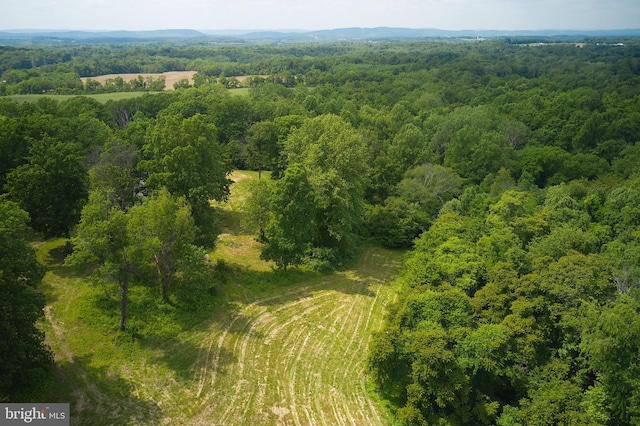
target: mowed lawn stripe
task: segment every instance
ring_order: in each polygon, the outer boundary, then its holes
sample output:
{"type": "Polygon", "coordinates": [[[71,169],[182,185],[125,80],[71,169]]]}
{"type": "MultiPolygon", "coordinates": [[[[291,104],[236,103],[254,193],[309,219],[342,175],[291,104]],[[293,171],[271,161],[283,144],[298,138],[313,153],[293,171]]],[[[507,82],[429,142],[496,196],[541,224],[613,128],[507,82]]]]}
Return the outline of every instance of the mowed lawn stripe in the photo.
{"type": "Polygon", "coordinates": [[[235,303],[235,316],[227,323],[208,328],[210,333],[202,342],[201,351],[207,354],[199,357],[194,368],[195,404],[203,408],[192,419],[184,419],[184,423],[249,425],[322,424],[332,425],[349,424],[386,424],[390,422],[385,412],[368,395],[364,374],[367,350],[372,331],[380,327],[386,304],[395,297],[390,281],[400,262],[402,254],[372,247],[368,249],[351,271],[318,278],[298,285],[295,291],[290,286],[285,294],[268,296],[250,303],[235,303]],[[220,363],[220,353],[226,353],[229,363],[220,363]],[[213,380],[206,380],[205,375],[210,375],[213,380]]]}

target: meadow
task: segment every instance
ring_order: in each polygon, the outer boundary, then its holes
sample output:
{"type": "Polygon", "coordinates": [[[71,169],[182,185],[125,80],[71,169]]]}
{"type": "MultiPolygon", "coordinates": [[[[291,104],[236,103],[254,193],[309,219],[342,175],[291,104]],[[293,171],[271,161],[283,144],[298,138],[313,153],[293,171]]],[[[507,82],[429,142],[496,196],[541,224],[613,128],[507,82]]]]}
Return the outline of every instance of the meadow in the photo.
{"type": "MultiPolygon", "coordinates": [[[[92,98],[103,104],[109,101],[117,101],[139,97],[150,92],[116,92],[112,93],[92,94],[81,95],[92,98]]],[[[21,103],[26,102],[34,102],[43,97],[50,98],[54,100],[62,102],[78,96],[80,95],[39,94],[27,94],[25,95],[9,95],[10,98],[21,103]]]]}
{"type": "Polygon", "coordinates": [[[357,262],[347,270],[325,275],[293,268],[285,272],[273,270],[272,265],[259,259],[259,245],[242,226],[242,207],[249,182],[258,177],[256,172],[235,172],[230,202],[216,207],[224,231],[210,256],[217,269],[211,280],[216,282],[216,292],[207,299],[194,301],[191,309],[161,303],[156,286],[138,285],[131,288],[129,330],[125,333],[117,333],[117,300],[105,296],[105,290],[83,279],[87,270],[63,266],[64,239],[38,244],[38,257],[49,269],[41,286],[48,299],[45,327],[48,343],[54,349],[57,363],[56,380],[51,399],[71,402],[72,424],[163,424],[216,425],[353,424],[382,425],[392,423],[389,415],[370,390],[365,369],[367,349],[373,331],[381,328],[385,306],[394,299],[395,290],[391,280],[401,264],[403,253],[371,246],[365,249],[357,262]]]}
{"type": "MultiPolygon", "coordinates": [[[[140,97],[149,93],[158,93],[156,92],[114,92],[112,93],[91,94],[75,95],[43,94],[10,95],[9,98],[21,103],[26,102],[34,102],[43,97],[50,98],[60,102],[65,101],[78,96],[85,96],[94,99],[103,104],[109,101],[118,101],[140,97]]],[[[230,94],[236,96],[248,96],[249,92],[249,88],[237,88],[235,89],[228,89],[230,94]]]]}

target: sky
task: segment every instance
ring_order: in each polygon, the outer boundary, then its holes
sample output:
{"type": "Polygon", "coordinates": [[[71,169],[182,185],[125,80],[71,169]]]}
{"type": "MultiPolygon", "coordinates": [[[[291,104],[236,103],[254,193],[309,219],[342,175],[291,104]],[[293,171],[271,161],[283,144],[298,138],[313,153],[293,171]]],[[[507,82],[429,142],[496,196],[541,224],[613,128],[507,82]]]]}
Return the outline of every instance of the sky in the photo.
{"type": "Polygon", "coordinates": [[[451,30],[511,30],[576,29],[580,30],[640,28],[640,0],[238,0],[0,0],[0,30],[19,29],[122,30],[183,29],[209,30],[238,29],[287,29],[314,30],[353,27],[381,27],[433,28],[451,30]]]}

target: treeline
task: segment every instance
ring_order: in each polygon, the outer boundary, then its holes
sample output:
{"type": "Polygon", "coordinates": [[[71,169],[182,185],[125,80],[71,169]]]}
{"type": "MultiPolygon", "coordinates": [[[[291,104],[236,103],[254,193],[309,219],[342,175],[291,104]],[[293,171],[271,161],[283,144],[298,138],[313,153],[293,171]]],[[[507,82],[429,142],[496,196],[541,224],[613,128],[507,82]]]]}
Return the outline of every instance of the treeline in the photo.
{"type": "MultiPolygon", "coordinates": [[[[637,75],[640,70],[640,62],[633,52],[634,40],[625,40],[626,46],[597,45],[598,39],[586,40],[585,48],[577,51],[572,43],[549,44],[531,49],[503,39],[474,45],[451,42],[390,42],[362,43],[290,44],[270,46],[258,45],[237,46],[188,43],[181,45],[153,43],[116,43],[108,45],[68,45],[31,48],[0,47],[0,95],[49,92],[83,94],[80,78],[111,74],[161,73],[168,71],[195,71],[205,77],[252,75],[270,75],[288,72],[301,81],[304,75],[306,84],[334,82],[333,75],[341,72],[349,74],[342,77],[353,78],[353,71],[392,71],[396,74],[411,71],[439,69],[445,76],[448,71],[467,72],[475,76],[491,77],[520,76],[528,78],[547,77],[552,80],[561,75],[567,75],[586,62],[593,66],[587,67],[608,75],[637,75]]],[[[572,84],[585,85],[574,81],[562,83],[564,88],[572,84]]]]}
{"type": "Polygon", "coordinates": [[[467,186],[458,197],[447,201],[428,230],[416,240],[399,281],[401,288],[398,301],[391,306],[385,328],[374,337],[369,360],[370,371],[379,391],[397,407],[396,412],[403,424],[532,424],[622,425],[638,423],[640,308],[640,179],[609,176],[595,180],[579,179],[541,189],[525,175],[516,183],[504,170],[479,186],[467,186]]]}
{"type": "MultiPolygon", "coordinates": [[[[373,381],[404,424],[637,424],[638,378],[640,230],[640,44],[633,41],[621,46],[574,45],[518,46],[500,40],[480,43],[345,43],[262,47],[148,46],[108,48],[87,47],[82,61],[100,60],[111,73],[124,61],[144,63],[151,52],[199,72],[194,85],[179,85],[178,90],[103,104],[82,96],[62,102],[46,99],[22,104],[0,97],[0,184],[3,202],[28,212],[30,227],[45,237],[66,236],[76,248],[68,262],[96,264],[93,277],[121,301],[121,329],[125,329],[128,286],[153,281],[166,303],[193,304],[212,291],[203,249],[214,244],[218,232],[210,200],[224,201],[229,191],[228,171],[237,168],[270,171],[270,179],[259,179],[245,205],[249,225],[263,245],[262,257],[285,269],[294,265],[326,271],[350,263],[368,238],[389,247],[411,249],[400,283],[401,293],[371,348],[369,370],[373,381]],[[230,96],[228,77],[251,74],[249,96],[230,96]]],[[[62,57],[46,67],[69,67],[81,59],[62,57]]],[[[38,68],[5,70],[3,79],[38,68]]],[[[4,50],[17,59],[30,50],[4,50]]],[[[25,80],[2,83],[3,91],[25,80]]]]}

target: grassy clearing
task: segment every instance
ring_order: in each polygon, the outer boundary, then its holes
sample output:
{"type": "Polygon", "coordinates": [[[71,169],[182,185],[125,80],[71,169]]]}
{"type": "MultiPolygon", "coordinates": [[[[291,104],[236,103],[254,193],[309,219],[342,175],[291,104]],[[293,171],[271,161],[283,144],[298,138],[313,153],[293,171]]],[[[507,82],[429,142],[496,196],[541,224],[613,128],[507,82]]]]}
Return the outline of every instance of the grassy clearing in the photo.
{"type": "Polygon", "coordinates": [[[384,307],[393,297],[393,290],[385,283],[400,261],[398,254],[376,249],[368,249],[352,270],[342,273],[316,277],[276,291],[267,291],[259,298],[252,301],[234,302],[237,311],[223,323],[206,327],[193,336],[201,344],[196,363],[197,368],[192,423],[197,424],[348,424],[365,425],[388,424],[389,420],[367,393],[367,382],[363,373],[366,352],[371,332],[380,326],[384,307]]]}
{"type": "MultiPolygon", "coordinates": [[[[34,102],[43,97],[50,98],[61,102],[78,96],[84,96],[92,98],[103,104],[110,100],[116,101],[140,97],[147,93],[161,93],[159,92],[115,92],[113,93],[90,94],[76,95],[39,94],[13,95],[9,95],[8,97],[20,103],[27,102],[34,102]]],[[[234,96],[249,96],[249,88],[238,88],[236,89],[229,89],[229,93],[234,96]]]]}
{"type": "Polygon", "coordinates": [[[368,391],[364,368],[367,347],[372,331],[381,326],[384,308],[394,297],[395,291],[389,283],[400,265],[402,253],[370,247],[350,270],[328,275],[292,269],[286,273],[273,271],[271,265],[259,259],[260,246],[242,229],[241,208],[248,181],[257,177],[253,172],[235,173],[231,200],[224,208],[217,206],[226,230],[211,258],[224,260],[229,271],[218,282],[218,295],[199,294],[189,300],[187,291],[180,292],[174,305],[162,305],[157,287],[142,282],[132,287],[128,333],[118,333],[118,301],[106,296],[104,288],[93,286],[84,279],[86,270],[62,266],[64,240],[57,240],[38,245],[38,258],[49,268],[42,287],[49,301],[44,327],[58,364],[56,385],[49,401],[72,402],[72,424],[284,425],[345,424],[366,425],[389,425],[390,419],[368,391]]]}
{"type": "Polygon", "coordinates": [[[250,92],[250,89],[248,88],[237,88],[233,89],[228,89],[231,95],[238,96],[248,96],[250,92]]]}
{"type": "Polygon", "coordinates": [[[117,92],[113,93],[92,94],[80,95],[65,95],[43,94],[12,95],[8,96],[12,99],[19,102],[36,102],[39,98],[46,97],[59,101],[64,101],[79,96],[86,96],[95,99],[101,103],[105,103],[110,100],[115,101],[134,98],[142,96],[146,93],[159,93],[157,92],[117,92]]]}

